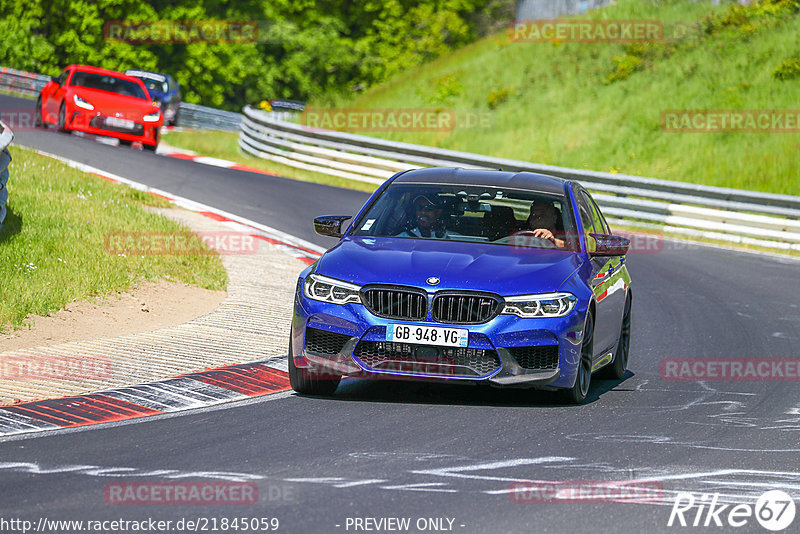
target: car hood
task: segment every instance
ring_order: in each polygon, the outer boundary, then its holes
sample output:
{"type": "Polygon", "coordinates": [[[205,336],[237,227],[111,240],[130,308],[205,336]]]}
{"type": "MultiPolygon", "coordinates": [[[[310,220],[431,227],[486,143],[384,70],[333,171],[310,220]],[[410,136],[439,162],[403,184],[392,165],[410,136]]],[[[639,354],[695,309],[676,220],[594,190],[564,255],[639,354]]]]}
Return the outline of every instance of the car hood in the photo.
{"type": "Polygon", "coordinates": [[[95,108],[95,110],[105,115],[117,112],[124,114],[126,118],[135,119],[139,119],[144,115],[157,111],[157,107],[153,105],[151,101],[104,91],[96,90],[85,88],[81,88],[74,91],[77,95],[92,104],[95,108]]]}
{"type": "Polygon", "coordinates": [[[316,269],[321,274],[360,285],[377,283],[407,285],[438,290],[456,289],[488,291],[506,296],[511,295],[555,291],[581,264],[580,255],[574,252],[543,249],[522,249],[509,246],[420,239],[347,237],[321,257],[316,269]],[[429,277],[440,278],[440,283],[434,287],[426,282],[429,277]]]}

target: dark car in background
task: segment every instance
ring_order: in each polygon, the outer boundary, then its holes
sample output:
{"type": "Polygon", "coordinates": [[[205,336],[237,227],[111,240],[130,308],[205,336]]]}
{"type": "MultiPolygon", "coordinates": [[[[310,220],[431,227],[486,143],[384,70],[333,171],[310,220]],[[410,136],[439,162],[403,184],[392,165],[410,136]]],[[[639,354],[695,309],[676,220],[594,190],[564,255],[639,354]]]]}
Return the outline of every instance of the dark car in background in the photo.
{"type": "Polygon", "coordinates": [[[133,69],[128,69],[125,74],[139,79],[143,82],[147,89],[153,102],[160,108],[164,117],[165,125],[175,126],[178,122],[181,99],[180,84],[170,75],[156,72],[133,69]]]}

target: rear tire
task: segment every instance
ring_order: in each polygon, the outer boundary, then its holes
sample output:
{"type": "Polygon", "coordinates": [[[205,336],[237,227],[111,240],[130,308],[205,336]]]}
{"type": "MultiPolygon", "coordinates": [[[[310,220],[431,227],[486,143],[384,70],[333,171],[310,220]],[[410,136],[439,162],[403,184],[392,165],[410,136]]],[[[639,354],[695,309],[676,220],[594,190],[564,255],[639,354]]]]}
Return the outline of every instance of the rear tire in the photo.
{"type": "Polygon", "coordinates": [[[333,394],[340,382],[341,376],[330,374],[315,373],[306,368],[299,368],[295,366],[294,362],[291,339],[290,341],[288,359],[290,385],[295,392],[302,394],[325,396],[329,396],[333,394]]]}
{"type": "Polygon", "coordinates": [[[157,144],[155,145],[153,145],[143,144],[143,148],[148,151],[155,153],[157,148],[157,144]]]}
{"type": "Polygon", "coordinates": [[[563,400],[570,404],[582,404],[585,400],[591,386],[591,378],[593,361],[593,317],[590,311],[587,316],[581,348],[581,353],[575,383],[572,388],[566,389],[561,391],[563,400]]]}
{"type": "Polygon", "coordinates": [[[598,374],[604,378],[615,379],[621,379],[625,374],[627,369],[629,354],[630,338],[631,304],[631,298],[629,295],[626,300],[617,348],[614,357],[614,361],[603,369],[598,374]]]}

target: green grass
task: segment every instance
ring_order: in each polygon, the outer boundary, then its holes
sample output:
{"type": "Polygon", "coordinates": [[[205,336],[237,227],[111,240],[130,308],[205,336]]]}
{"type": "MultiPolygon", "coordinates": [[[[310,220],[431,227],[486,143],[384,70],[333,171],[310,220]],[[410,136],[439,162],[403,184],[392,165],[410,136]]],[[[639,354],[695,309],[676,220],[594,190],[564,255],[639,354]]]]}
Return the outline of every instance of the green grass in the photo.
{"type": "MultiPolygon", "coordinates": [[[[800,17],[795,9],[777,9],[761,4],[746,8],[680,0],[653,2],[621,0],[615,5],[590,13],[588,17],[615,19],[658,19],[664,21],[668,41],[635,45],[599,43],[528,43],[511,41],[508,32],[497,34],[402,75],[351,100],[335,103],[344,108],[433,108],[484,117],[489,126],[455,129],[448,132],[418,132],[364,133],[390,139],[540,163],[737,188],[800,195],[800,134],[776,133],[666,133],[660,129],[660,114],[667,109],[799,109],[800,76],[795,76],[795,58],[800,57],[800,17]]],[[[787,6],[789,1],[773,0],[787,6]]]]}
{"type": "Polygon", "coordinates": [[[169,203],[154,196],[103,180],[17,146],[11,146],[13,160],[10,169],[8,214],[0,233],[0,331],[21,327],[30,314],[45,315],[63,308],[67,303],[124,290],[143,280],[161,280],[178,281],[213,290],[225,289],[228,278],[218,255],[167,255],[125,256],[108,254],[104,246],[105,235],[116,232],[187,232],[183,225],[146,210],[145,206],[167,207],[169,203]]]}
{"type": "Polygon", "coordinates": [[[275,173],[280,176],[294,179],[371,192],[377,189],[377,185],[295,168],[290,166],[254,157],[242,152],[238,146],[238,133],[204,130],[171,131],[162,138],[165,143],[172,146],[193,151],[199,154],[235,162],[275,173]]]}

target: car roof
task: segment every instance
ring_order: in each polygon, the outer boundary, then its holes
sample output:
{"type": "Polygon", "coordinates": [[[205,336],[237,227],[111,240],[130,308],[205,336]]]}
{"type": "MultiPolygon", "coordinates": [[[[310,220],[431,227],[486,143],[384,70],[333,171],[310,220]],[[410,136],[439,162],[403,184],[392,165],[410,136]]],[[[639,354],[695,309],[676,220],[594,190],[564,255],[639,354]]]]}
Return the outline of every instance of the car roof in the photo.
{"type": "Polygon", "coordinates": [[[511,172],[495,170],[483,170],[442,167],[418,169],[405,172],[395,178],[394,183],[435,183],[461,185],[494,186],[515,189],[527,190],[563,196],[565,192],[565,185],[568,181],[564,179],[548,175],[529,172],[511,172]]]}
{"type": "Polygon", "coordinates": [[[150,79],[161,82],[167,81],[167,77],[166,74],[149,71],[145,71],[137,69],[130,69],[125,72],[125,74],[132,76],[150,79]]]}
{"type": "Polygon", "coordinates": [[[77,64],[66,67],[67,69],[71,68],[77,71],[100,74],[108,75],[118,77],[125,79],[130,79],[134,81],[138,81],[138,80],[121,72],[87,65],[80,65],[77,64]]]}

